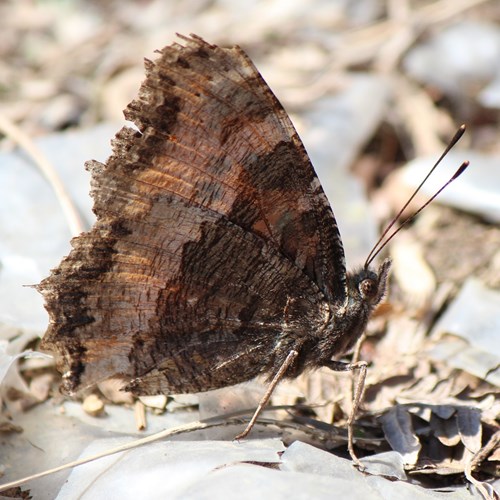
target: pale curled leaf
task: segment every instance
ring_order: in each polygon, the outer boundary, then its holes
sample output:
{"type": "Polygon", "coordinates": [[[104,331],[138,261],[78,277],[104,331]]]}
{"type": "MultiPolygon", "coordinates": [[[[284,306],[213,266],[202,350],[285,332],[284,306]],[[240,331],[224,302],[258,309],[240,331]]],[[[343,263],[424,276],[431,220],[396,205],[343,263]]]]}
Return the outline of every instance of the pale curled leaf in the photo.
{"type": "Polygon", "coordinates": [[[27,350],[17,354],[11,355],[7,353],[7,349],[8,343],[7,342],[0,344],[0,382],[4,379],[11,365],[17,360],[21,358],[30,356],[34,357],[38,357],[47,359],[51,359],[51,356],[43,353],[37,352],[31,350],[27,350]]]}
{"type": "Polygon", "coordinates": [[[404,469],[404,458],[399,452],[390,451],[389,452],[379,453],[362,459],[361,461],[367,473],[373,476],[381,476],[403,481],[407,479],[404,469]]]}
{"type": "Polygon", "coordinates": [[[398,451],[403,457],[405,464],[414,465],[417,461],[421,447],[420,443],[414,432],[411,416],[406,409],[400,406],[395,406],[382,416],[381,420],[385,436],[394,451],[398,451]]]}

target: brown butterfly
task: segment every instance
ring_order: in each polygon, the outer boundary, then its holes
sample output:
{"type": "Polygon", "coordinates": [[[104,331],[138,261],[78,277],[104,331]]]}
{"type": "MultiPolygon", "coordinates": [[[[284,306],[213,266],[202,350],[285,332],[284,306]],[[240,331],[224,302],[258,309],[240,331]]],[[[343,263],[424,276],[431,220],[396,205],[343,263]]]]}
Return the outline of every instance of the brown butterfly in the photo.
{"type": "Polygon", "coordinates": [[[326,366],[338,371],[353,368],[336,360],[351,349],[364,330],[371,312],[384,296],[390,263],[387,259],[376,272],[367,268],[346,274],[344,251],[334,215],[304,148],[288,116],[248,57],[240,48],[222,49],[193,35],[160,51],[157,61],[146,61],[147,76],[137,96],[124,113],[139,129],[124,127],[113,140],[113,154],[104,165],[92,160],[86,165],[92,174],[92,194],[97,221],[92,229],[72,240],[73,250],[38,288],[44,296],[51,321],[41,347],[56,354],[58,367],[64,374],[64,390],[71,393],[113,376],[127,381],[126,389],[137,395],[170,394],[206,391],[242,382],[263,374],[274,381],[267,397],[281,377],[296,377],[305,370],[326,366]]]}

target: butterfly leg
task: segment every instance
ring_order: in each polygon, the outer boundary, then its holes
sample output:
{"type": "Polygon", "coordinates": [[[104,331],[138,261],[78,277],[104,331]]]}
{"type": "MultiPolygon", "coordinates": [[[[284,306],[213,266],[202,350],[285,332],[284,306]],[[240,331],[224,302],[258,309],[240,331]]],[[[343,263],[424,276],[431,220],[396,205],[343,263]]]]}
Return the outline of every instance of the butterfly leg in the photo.
{"type": "Polygon", "coordinates": [[[249,433],[255,424],[256,421],[263,409],[267,404],[273,392],[277,385],[283,377],[290,366],[298,356],[298,351],[294,350],[291,350],[270,383],[264,395],[261,399],[250,421],[244,431],[236,436],[235,440],[244,439],[249,433]]]}
{"type": "Polygon", "coordinates": [[[345,363],[331,360],[326,366],[335,371],[350,371],[359,370],[359,374],[355,388],[352,409],[347,423],[348,435],[348,451],[355,465],[360,469],[364,469],[364,467],[354,452],[353,441],[353,430],[355,418],[364,394],[366,374],[367,370],[367,363],[364,361],[360,361],[353,363],[345,363]]]}

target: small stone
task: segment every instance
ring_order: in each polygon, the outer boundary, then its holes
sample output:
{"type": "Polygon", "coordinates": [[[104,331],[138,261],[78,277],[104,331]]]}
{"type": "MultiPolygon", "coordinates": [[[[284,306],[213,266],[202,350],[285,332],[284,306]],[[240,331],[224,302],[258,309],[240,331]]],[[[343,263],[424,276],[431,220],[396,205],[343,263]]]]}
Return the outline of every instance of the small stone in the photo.
{"type": "Polygon", "coordinates": [[[87,396],[83,402],[83,408],[86,413],[90,415],[95,417],[103,415],[105,407],[104,403],[97,395],[93,394],[88,396],[87,396]]]}

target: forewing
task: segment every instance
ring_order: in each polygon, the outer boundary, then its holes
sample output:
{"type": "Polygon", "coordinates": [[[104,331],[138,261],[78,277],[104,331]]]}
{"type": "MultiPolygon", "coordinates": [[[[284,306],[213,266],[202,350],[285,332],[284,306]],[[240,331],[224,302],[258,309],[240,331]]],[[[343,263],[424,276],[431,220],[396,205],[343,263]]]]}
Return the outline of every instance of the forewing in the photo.
{"type": "Polygon", "coordinates": [[[281,105],[244,52],[240,48],[224,49],[208,44],[197,37],[186,39],[186,47],[175,44],[162,50],[160,58],[154,63],[147,62],[147,78],[140,91],[138,100],[131,103],[125,114],[144,133],[140,141],[134,141],[129,162],[134,170],[139,166],[133,157],[141,158],[142,171],[133,176],[162,192],[166,189],[195,203],[224,215],[237,225],[260,236],[278,249],[318,285],[330,302],[342,304],[345,298],[345,268],[343,248],[332,211],[299,137],[281,105]]]}

